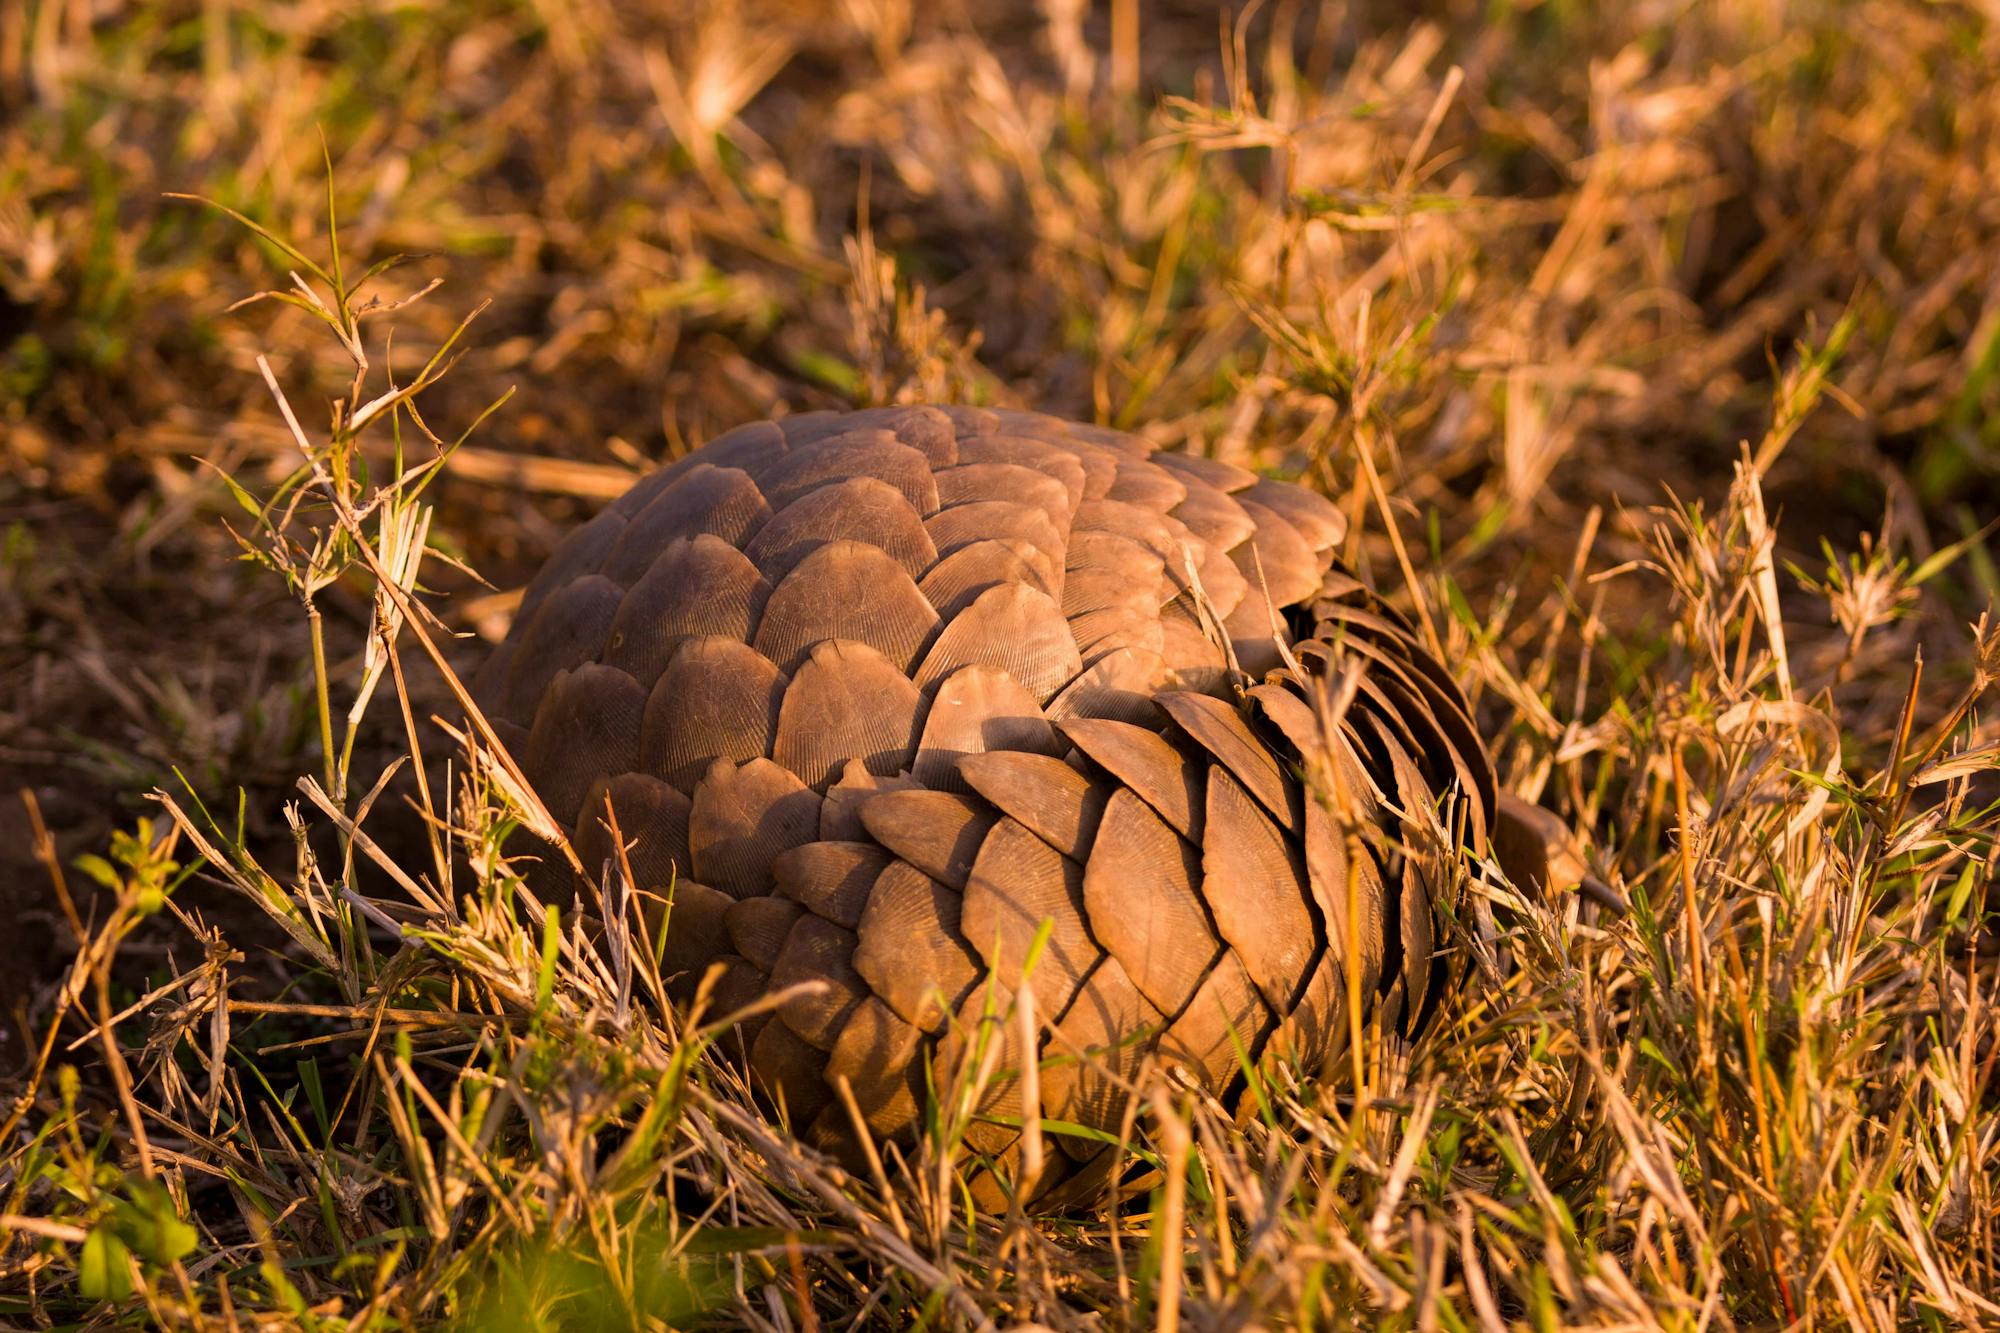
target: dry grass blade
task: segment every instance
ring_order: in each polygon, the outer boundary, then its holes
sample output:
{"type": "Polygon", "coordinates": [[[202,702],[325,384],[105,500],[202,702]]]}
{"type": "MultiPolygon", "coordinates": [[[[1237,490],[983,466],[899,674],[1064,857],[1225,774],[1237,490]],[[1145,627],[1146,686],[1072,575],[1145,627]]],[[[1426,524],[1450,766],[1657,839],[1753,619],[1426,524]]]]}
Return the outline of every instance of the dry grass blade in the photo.
{"type": "MultiPolygon", "coordinates": [[[[1039,4],[301,6],[0,4],[0,906],[1,910],[0,1323],[39,1327],[378,1328],[1981,1327],[2000,1321],[1999,735],[1996,730],[2000,376],[2000,27],[1980,7],[1929,3],[1235,7],[1039,4]],[[1415,1049],[1363,1024],[1359,974],[1333,976],[1354,1019],[1333,1070],[1251,1059],[1228,1111],[1149,1067],[1134,1077],[1109,1189],[1054,1221],[973,1192],[982,1169],[1033,1182],[1075,1167],[1044,1115],[1045,1070],[1007,1071],[998,1034],[1061,1017],[1003,1005],[983,1025],[982,1061],[926,1104],[926,1137],[836,1164],[771,1119],[727,1050],[726,989],[670,1003],[672,918],[612,856],[598,915],[571,897],[573,850],[463,679],[561,537],[662,460],[773,411],[924,401],[1032,405],[1321,487],[1347,514],[1342,553],[1460,678],[1507,787],[1561,814],[1588,860],[1580,892],[1539,896],[1483,867],[1436,945],[1461,983],[1415,1049]],[[985,1097],[1016,1073],[1026,1109],[1017,1166],[982,1158],[985,1097]]],[[[1324,680],[1307,778],[1358,867],[1367,793],[1327,759],[1356,732],[1357,667],[1324,680]]]]}

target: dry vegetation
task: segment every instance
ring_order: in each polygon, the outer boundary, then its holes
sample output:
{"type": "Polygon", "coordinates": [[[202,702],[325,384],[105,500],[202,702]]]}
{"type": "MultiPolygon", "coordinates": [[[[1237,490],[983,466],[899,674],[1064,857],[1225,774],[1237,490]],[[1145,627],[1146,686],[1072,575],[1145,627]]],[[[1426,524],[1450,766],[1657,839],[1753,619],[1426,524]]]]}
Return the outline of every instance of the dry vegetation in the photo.
{"type": "Polygon", "coordinates": [[[144,4],[113,0],[0,0],[0,1087],[0,1319],[23,1326],[600,1328],[714,1323],[765,1328],[1251,1326],[1975,1327],[2000,1322],[2000,1092],[1995,1083],[2000,740],[1986,706],[2000,661],[1985,524],[2000,504],[2000,39],[1980,6],[1937,2],[1263,4],[1233,18],[1191,5],[875,1],[636,8],[593,0],[144,4]],[[796,1147],[672,1012],[635,927],[586,937],[506,859],[515,784],[489,754],[468,766],[435,720],[461,717],[445,677],[506,626],[511,591],[562,532],[654,460],[769,411],[916,398],[1020,403],[1126,426],[1323,485],[1367,517],[1351,555],[1440,626],[1512,786],[1563,813],[1587,847],[1589,891],[1549,902],[1485,869],[1469,984],[1417,1050],[1381,1053],[1359,1088],[1270,1069],[1234,1113],[1157,1080],[1134,1105],[1127,1200],[1065,1221],[977,1213],[951,1183],[962,1127],[948,1088],[925,1147],[854,1179],[796,1147]]]}

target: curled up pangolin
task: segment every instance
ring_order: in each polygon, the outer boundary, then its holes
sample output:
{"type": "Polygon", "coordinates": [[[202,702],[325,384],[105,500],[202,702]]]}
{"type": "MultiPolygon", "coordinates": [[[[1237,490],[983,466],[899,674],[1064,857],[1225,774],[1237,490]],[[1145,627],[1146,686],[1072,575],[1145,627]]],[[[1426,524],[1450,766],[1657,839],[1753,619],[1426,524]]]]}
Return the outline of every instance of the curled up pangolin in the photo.
{"type": "MultiPolygon", "coordinates": [[[[1440,947],[1466,877],[1463,848],[1533,863],[1542,845],[1531,813],[1508,809],[1458,687],[1409,625],[1339,564],[1345,517],[1316,492],[1116,432],[1031,413],[908,406],[744,425],[647,477],[563,543],[527,589],[511,632],[476,677],[475,694],[595,881],[615,859],[605,809],[614,810],[637,891],[672,901],[664,957],[683,999],[711,972],[711,1012],[725,1013],[780,988],[791,998],[741,1024],[725,1043],[798,1134],[835,1152],[852,1147],[851,1115],[834,1090],[845,1079],[872,1134],[906,1139],[981,1025],[1004,1049],[969,1141],[1004,1182],[1020,1111],[1021,1023],[1003,1016],[1025,990],[1039,1031],[1043,1117],[1116,1131],[1128,1077],[1149,1058],[1223,1093],[1248,1055],[1337,1069],[1350,1037],[1349,968],[1381,1031],[1414,1036],[1459,968],[1440,947]]],[[[1100,1142],[1056,1135],[1073,1189],[1105,1158],[1100,1142]]]]}

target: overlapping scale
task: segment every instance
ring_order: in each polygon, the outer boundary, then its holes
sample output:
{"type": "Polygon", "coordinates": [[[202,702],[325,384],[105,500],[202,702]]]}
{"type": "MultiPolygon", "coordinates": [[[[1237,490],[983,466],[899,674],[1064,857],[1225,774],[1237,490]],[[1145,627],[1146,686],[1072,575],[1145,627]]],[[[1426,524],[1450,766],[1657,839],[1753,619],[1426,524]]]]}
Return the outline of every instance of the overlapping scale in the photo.
{"type": "Polygon", "coordinates": [[[956,890],[964,890],[980,849],[997,816],[980,802],[957,794],[920,788],[883,794],[866,801],[861,808],[862,825],[875,841],[905,861],[956,890]]]}
{"type": "Polygon", "coordinates": [[[614,506],[574,531],[559,544],[529,584],[515,613],[516,631],[530,624],[549,594],[599,570],[625,527],[628,516],[614,506]]]}
{"type": "Polygon", "coordinates": [[[1219,952],[1200,894],[1200,859],[1195,847],[1169,827],[1152,807],[1128,789],[1117,791],[1110,799],[1094,839],[1083,877],[1084,902],[1093,933],[1151,1003],[1169,1015],[1181,1011],[1219,952]]]}
{"type": "Polygon", "coordinates": [[[530,725],[557,675],[598,659],[624,596],[622,587],[600,575],[586,574],[551,592],[528,619],[516,622],[516,632],[508,639],[507,677],[500,687],[499,705],[504,716],[522,726],[530,725]]]}
{"type": "Polygon", "coordinates": [[[739,548],[762,528],[772,511],[750,475],[738,469],[704,464],[695,465],[641,509],[629,516],[606,558],[601,572],[616,582],[627,585],[641,577],[670,542],[708,533],[739,548]]]}
{"type": "Polygon", "coordinates": [[[979,978],[978,958],[964,941],[961,929],[963,895],[904,861],[892,860],[877,878],[857,924],[858,945],[852,962],[874,991],[902,1020],[927,1031],[935,1031],[979,978]]]}
{"type": "Polygon", "coordinates": [[[574,824],[583,810],[585,797],[604,772],[624,773],[637,767],[639,721],[646,699],[636,680],[614,667],[589,662],[559,674],[545,693],[528,736],[522,767],[553,817],[567,825],[574,824]]]}
{"type": "Polygon", "coordinates": [[[1033,504],[1001,499],[971,501],[938,511],[925,521],[925,531],[938,553],[948,554],[976,541],[1008,540],[1041,577],[1041,587],[1051,590],[1061,585],[1066,540],[1061,527],[1048,510],[1033,504]]]}
{"type": "Polygon", "coordinates": [[[745,644],[727,637],[708,636],[684,641],[646,699],[639,740],[638,765],[688,793],[716,759],[745,760],[767,756],[788,681],[770,661],[745,644]]]}
{"type": "Polygon", "coordinates": [[[1113,955],[1100,960],[1074,1003],[1055,1026],[1049,1054],[1063,1058],[1042,1073],[1042,1097],[1046,1117],[1111,1131],[1118,1128],[1127,1093],[1165,1018],[1113,955]]]}
{"type": "Polygon", "coordinates": [[[761,618],[772,588],[737,548],[709,533],[669,541],[641,577],[626,591],[611,622],[602,660],[627,672],[649,691],[687,638],[711,636],[741,641],[749,639],[761,618]]]}
{"type": "Polygon", "coordinates": [[[882,549],[914,577],[921,577],[938,555],[919,514],[899,490],[871,477],[857,477],[806,492],[772,515],[743,549],[768,580],[777,581],[819,547],[835,541],[856,541],[882,549]]]}
{"type": "Polygon", "coordinates": [[[995,584],[976,597],[941,630],[914,675],[918,686],[930,688],[967,665],[983,664],[1006,672],[1038,702],[1046,700],[1082,669],[1082,662],[1067,622],[1058,605],[1044,593],[1026,583],[995,584]]]}
{"type": "Polygon", "coordinates": [[[1305,983],[1321,942],[1321,928],[1313,910],[1301,853],[1294,840],[1288,839],[1232,773],[1218,766],[1208,773],[1205,835],[1202,844],[1202,895],[1221,935],[1242,962],[1272,1008],[1287,1011],[1305,983]]]}
{"type": "Polygon", "coordinates": [[[981,845],[966,885],[961,925],[966,940],[1005,987],[1032,990],[1043,1015],[1061,1014],[1100,954],[1085,911],[1082,868],[1047,845],[1017,821],[1004,817],[993,827],[981,845]]]}
{"type": "Polygon", "coordinates": [[[791,992],[778,1004],[778,1018],[807,1043],[822,1051],[833,1050],[848,1017],[871,994],[851,963],[857,940],[855,933],[815,915],[804,914],[795,921],[770,972],[770,989],[774,992],[791,992]]]}
{"type": "MultiPolygon", "coordinates": [[[[928,1089],[960,1087],[975,1056],[987,1076],[965,1141],[986,1163],[968,1186],[989,1207],[1004,1202],[1020,1159],[1021,1070],[1038,1063],[1043,1115],[1115,1132],[1131,1080],[1156,1063],[1227,1094],[1247,1061],[1282,1059],[1335,1074],[1351,1032],[1350,990],[1391,1029],[1414,1033],[1448,982],[1443,916],[1464,875],[1448,863],[1450,837],[1483,841],[1499,795],[1461,694],[1409,625],[1336,562],[1347,518],[1322,496],[1214,459],[1160,451],[1136,436],[1009,409],[900,406],[806,415],[741,427],[651,475],[562,544],[524,596],[515,627],[476,678],[477,696],[574,842],[594,886],[623,852],[676,1000],[691,1000],[707,979],[711,1019],[781,989],[784,1003],[742,1022],[721,1044],[806,1143],[846,1153],[856,1113],[871,1136],[908,1139],[922,1122],[928,1089]],[[1327,718],[1317,681],[1360,663],[1363,681],[1346,718],[1327,718]],[[1033,1004],[1037,1037],[1025,1045],[1014,1005],[1033,1004]]],[[[1086,1202],[1116,1155],[1059,1134],[1041,1181],[1050,1198],[1086,1202]]]]}
{"type": "Polygon", "coordinates": [[[643,772],[627,772],[611,778],[597,778],[583,804],[577,823],[575,846],[586,873],[600,883],[606,864],[618,858],[621,848],[612,841],[613,820],[623,844],[623,855],[635,888],[664,896],[679,877],[692,874],[688,843],[691,800],[670,784],[643,772]]]}
{"type": "Polygon", "coordinates": [[[816,644],[785,690],[772,747],[772,758],[815,788],[826,786],[848,760],[859,759],[871,772],[883,775],[896,773],[908,765],[924,706],[919,688],[887,658],[866,643],[831,638],[816,644]]]}
{"type": "Polygon", "coordinates": [[[871,842],[824,840],[798,845],[772,859],[773,891],[834,922],[853,930],[859,923],[877,878],[893,859],[891,855],[871,842]]]}
{"type": "Polygon", "coordinates": [[[785,672],[794,672],[819,643],[839,639],[866,643],[905,676],[937,626],[937,615],[906,570],[880,548],[860,542],[832,541],[809,554],[770,591],[752,645],[785,672]]]}
{"type": "Polygon", "coordinates": [[[1058,532],[1066,528],[1076,506],[1063,482],[1047,473],[1021,464],[989,462],[963,464],[936,472],[934,480],[939,506],[947,507],[980,502],[1007,502],[1027,505],[1043,512],[1058,532]]]}
{"type": "Polygon", "coordinates": [[[861,428],[848,430],[805,444],[794,444],[785,456],[758,471],[759,486],[771,507],[778,510],[817,488],[858,477],[871,477],[897,489],[921,516],[937,509],[939,498],[929,459],[921,452],[899,441],[891,432],[861,428]]]}
{"type": "Polygon", "coordinates": [[[693,792],[688,836],[694,877],[739,899],[768,892],[773,861],[782,853],[816,837],[820,798],[795,774],[768,759],[753,759],[740,765],[718,757],[693,792]]]}
{"type": "Polygon", "coordinates": [[[1062,748],[1055,731],[1042,712],[1035,697],[1004,668],[975,663],[961,668],[944,679],[932,696],[911,771],[920,785],[941,790],[963,790],[961,767],[965,758],[990,752],[1056,753],[1062,748]]]}

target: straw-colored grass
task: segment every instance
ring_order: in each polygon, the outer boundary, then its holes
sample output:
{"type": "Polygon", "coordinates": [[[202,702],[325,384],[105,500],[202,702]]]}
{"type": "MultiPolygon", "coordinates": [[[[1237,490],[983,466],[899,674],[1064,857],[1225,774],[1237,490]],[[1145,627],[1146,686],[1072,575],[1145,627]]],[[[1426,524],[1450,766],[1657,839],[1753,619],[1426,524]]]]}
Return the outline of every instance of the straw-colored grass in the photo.
{"type": "Polygon", "coordinates": [[[0,0],[0,1080],[0,1320],[26,1327],[642,1328],[1977,1327],[2000,1324],[1999,990],[2000,737],[1988,715],[2000,654],[1987,523],[2000,511],[2000,33],[1978,6],[1910,0],[1265,6],[792,4],[307,0],[292,6],[0,0]],[[851,1176],[799,1146],[704,1045],[717,1014],[668,1008],[640,913],[589,934],[522,880],[514,829],[547,821],[453,684],[506,624],[515,588],[564,531],[656,460],[773,411],[917,399],[1018,403],[1103,421],[1321,485],[1363,517],[1349,555],[1441,633],[1510,786],[1564,815],[1592,870],[1584,890],[1552,901],[1470,865],[1479,909],[1454,937],[1470,979],[1414,1050],[1375,1041],[1358,1087],[1273,1068],[1232,1108],[1150,1075],[1134,1091],[1124,1200],[1061,1220],[975,1210],[956,1184],[971,1088],[940,1088],[929,1137],[851,1176]]]}

